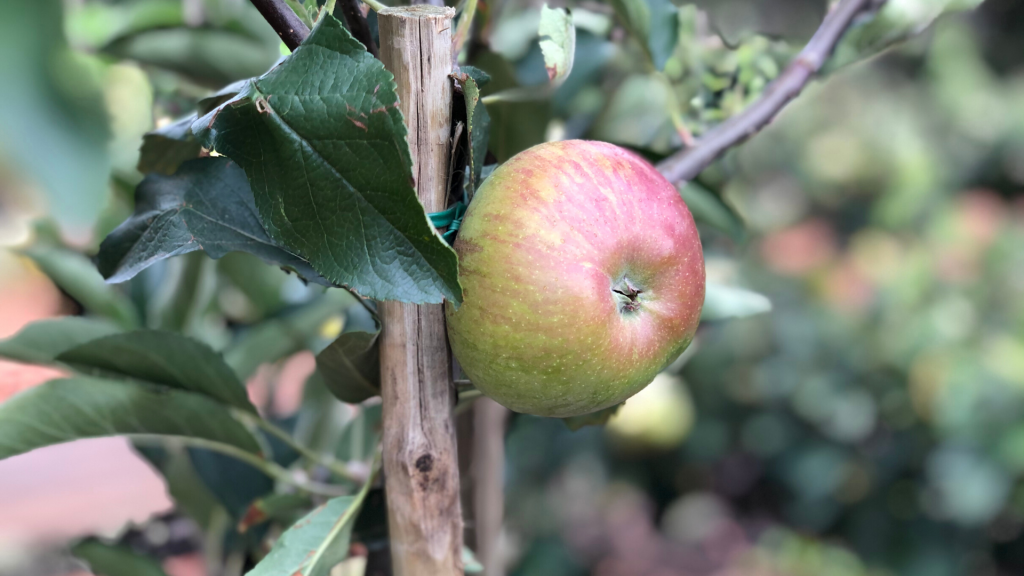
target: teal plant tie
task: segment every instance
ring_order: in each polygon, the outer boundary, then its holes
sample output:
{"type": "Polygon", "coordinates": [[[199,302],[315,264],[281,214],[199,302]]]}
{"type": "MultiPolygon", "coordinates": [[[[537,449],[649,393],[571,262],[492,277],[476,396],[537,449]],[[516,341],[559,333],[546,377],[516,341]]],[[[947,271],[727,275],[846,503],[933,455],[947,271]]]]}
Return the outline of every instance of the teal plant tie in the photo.
{"type": "Polygon", "coordinates": [[[449,245],[452,245],[462,222],[462,220],[467,208],[467,204],[460,201],[444,211],[427,214],[434,228],[447,228],[447,231],[441,235],[449,245]]]}

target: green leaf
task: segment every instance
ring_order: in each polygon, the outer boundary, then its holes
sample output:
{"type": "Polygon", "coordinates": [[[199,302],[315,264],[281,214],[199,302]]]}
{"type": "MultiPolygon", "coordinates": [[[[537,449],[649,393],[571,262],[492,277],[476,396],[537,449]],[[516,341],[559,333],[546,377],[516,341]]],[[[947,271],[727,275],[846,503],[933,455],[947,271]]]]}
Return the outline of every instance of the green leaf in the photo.
{"type": "Polygon", "coordinates": [[[63,30],[63,3],[59,0],[36,0],[29,2],[4,2],[0,27],[0,102],[0,145],[5,165],[23,177],[33,180],[46,197],[50,214],[76,234],[88,232],[99,215],[109,193],[110,160],[108,153],[109,130],[101,83],[98,77],[99,62],[81,54],[72,53],[65,42],[63,30]]]}
{"type": "Polygon", "coordinates": [[[138,316],[129,299],[115,288],[106,284],[94,265],[85,256],[63,248],[40,246],[33,246],[23,251],[57,286],[79,303],[88,312],[109,318],[121,326],[127,328],[133,328],[139,325],[138,316]]]}
{"type": "Polygon", "coordinates": [[[0,460],[39,448],[85,438],[130,434],[181,436],[199,438],[234,447],[252,453],[259,453],[260,449],[254,438],[222,405],[199,394],[135,382],[81,376],[50,381],[20,393],[0,405],[0,460]]]}
{"type": "Polygon", "coordinates": [[[122,328],[102,319],[79,317],[63,317],[38,321],[26,326],[11,338],[0,341],[0,357],[21,362],[36,364],[50,364],[56,362],[56,357],[63,352],[95,339],[118,333],[122,328]]]}
{"type": "Polygon", "coordinates": [[[479,88],[483,88],[490,82],[491,78],[486,72],[474,66],[463,65],[458,69],[463,73],[473,79],[479,88]]]}
{"type": "Polygon", "coordinates": [[[725,233],[737,243],[742,243],[746,237],[746,229],[742,218],[719,195],[694,182],[688,182],[680,187],[680,193],[696,221],[707,224],[725,233]]]}
{"type": "Polygon", "coordinates": [[[612,5],[616,15],[630,34],[639,42],[646,56],[657,70],[663,70],[667,61],[676,48],[679,32],[679,9],[669,0],[612,0],[612,5]]]}
{"type": "MultiPolygon", "coordinates": [[[[537,100],[518,102],[499,102],[487,109],[491,119],[488,143],[488,148],[495,156],[498,163],[506,162],[513,155],[532,146],[545,141],[546,132],[551,116],[551,103],[547,100],[537,100]]],[[[475,61],[493,78],[483,96],[499,93],[517,87],[515,72],[509,62],[496,53],[488,50],[482,50],[475,61]]]]}
{"type": "Polygon", "coordinates": [[[274,492],[275,480],[265,472],[247,462],[208,449],[188,447],[187,452],[192,467],[203,485],[223,507],[235,522],[241,522],[253,501],[274,492]]]}
{"type": "Polygon", "coordinates": [[[65,351],[57,356],[57,360],[88,374],[103,376],[118,375],[204,395],[211,399],[256,414],[256,409],[249,401],[245,388],[219,354],[204,344],[176,333],[150,330],[140,330],[101,337],[65,351]]]}
{"type": "Polygon", "coordinates": [[[324,383],[335,397],[346,403],[358,403],[380,393],[380,369],[378,340],[379,330],[375,332],[353,331],[343,333],[331,344],[317,355],[316,360],[317,369],[322,376],[324,383]]]}
{"type": "Polygon", "coordinates": [[[358,496],[345,496],[332,499],[305,516],[282,534],[266,557],[251,571],[247,572],[245,576],[327,576],[328,571],[347,557],[353,524],[361,502],[358,496]]]}
{"type": "Polygon", "coordinates": [[[261,364],[275,362],[302,350],[318,350],[337,334],[336,328],[330,335],[323,333],[331,322],[341,322],[345,308],[355,305],[352,295],[342,290],[333,290],[326,293],[315,300],[291,312],[262,322],[247,331],[234,343],[225,350],[225,359],[241,380],[246,381],[261,364]]]}
{"type": "Polygon", "coordinates": [[[563,422],[570,430],[575,431],[587,426],[604,426],[612,416],[621,408],[624,403],[620,403],[613,406],[591,413],[562,419],[563,422]]]}
{"type": "Polygon", "coordinates": [[[657,70],[664,70],[666,63],[675,51],[678,41],[680,24],[679,15],[679,9],[669,0],[646,0],[650,14],[650,20],[649,35],[647,43],[652,62],[657,70]]]}
{"type": "Polygon", "coordinates": [[[285,0],[286,3],[305,25],[309,28],[313,28],[313,20],[306,8],[299,0],[285,0]]]}
{"type": "Polygon", "coordinates": [[[482,181],[481,177],[488,146],[490,123],[490,118],[484,104],[480,102],[480,92],[478,82],[471,73],[464,73],[462,79],[463,93],[466,109],[468,122],[467,126],[470,144],[469,155],[469,177],[468,195],[470,200],[482,181]]]}
{"type": "Polygon", "coordinates": [[[647,50],[648,43],[650,38],[651,10],[645,0],[612,0],[611,3],[616,15],[630,34],[647,50]]]}
{"type": "Polygon", "coordinates": [[[375,403],[369,403],[359,406],[359,413],[347,423],[341,434],[335,447],[335,454],[338,459],[344,461],[366,461],[372,458],[382,435],[382,405],[379,401],[375,403]]]}
{"type": "Polygon", "coordinates": [[[93,538],[81,541],[70,548],[72,555],[86,562],[92,572],[98,576],[166,576],[159,562],[153,558],[139,554],[127,547],[113,544],[107,544],[93,538]]]}
{"type": "Polygon", "coordinates": [[[136,188],[135,213],[103,240],[97,259],[97,266],[108,282],[124,282],[149,266],[163,259],[203,249],[211,258],[219,258],[232,251],[249,252],[270,263],[294,270],[307,280],[326,285],[330,284],[310,267],[308,262],[280,247],[267,235],[259,221],[245,174],[236,164],[226,158],[201,158],[184,162],[173,176],[150,174],[136,188]]]}
{"type": "Polygon", "coordinates": [[[191,332],[196,323],[209,308],[211,303],[216,296],[213,275],[215,271],[211,261],[198,251],[182,256],[178,263],[180,267],[163,289],[170,295],[168,299],[160,301],[158,305],[152,307],[150,316],[158,318],[156,328],[173,332],[191,332]]]}
{"type": "Polygon", "coordinates": [[[95,50],[117,37],[155,28],[166,28],[185,25],[183,5],[179,0],[143,0],[138,2],[124,3],[85,3],[68,7],[66,27],[70,44],[95,50]]]}
{"type": "Polygon", "coordinates": [[[826,65],[825,70],[829,72],[882,51],[895,44],[910,38],[925,30],[941,15],[975,9],[983,0],[888,0],[875,16],[850,29],[836,48],[832,57],[826,65]]]}
{"type": "Polygon", "coordinates": [[[251,79],[244,79],[232,83],[220,89],[209,96],[201,99],[197,102],[197,116],[204,116],[219,106],[235,97],[248,83],[251,79]]]}
{"type": "Polygon", "coordinates": [[[298,511],[309,509],[312,503],[308,495],[297,494],[274,494],[259,499],[252,503],[239,523],[238,530],[243,533],[252,527],[270,521],[279,521],[289,519],[294,522],[298,511]]]}
{"type": "Polygon", "coordinates": [[[483,573],[484,567],[477,559],[472,550],[465,546],[462,547],[462,560],[464,567],[464,572],[467,574],[478,574],[483,573]]]}
{"type": "Polygon", "coordinates": [[[673,96],[667,83],[656,74],[632,74],[627,76],[611,96],[592,128],[590,133],[594,139],[602,140],[630,147],[643,149],[665,155],[674,149],[673,139],[678,137],[672,125],[669,109],[673,96]]]}
{"type": "Polygon", "coordinates": [[[102,52],[123,59],[127,59],[177,72],[200,84],[213,87],[224,85],[234,81],[259,75],[272,66],[279,56],[277,46],[244,32],[221,28],[174,27],[151,29],[116,39],[102,48],[102,52]]]}
{"type": "Polygon", "coordinates": [[[569,10],[564,8],[550,8],[545,4],[541,7],[538,33],[540,38],[539,45],[542,52],[549,81],[555,86],[561,85],[572,70],[575,53],[576,33],[569,10]]]}
{"type": "Polygon", "coordinates": [[[198,475],[192,464],[186,447],[175,441],[167,441],[162,447],[145,442],[137,442],[133,444],[134,449],[156,469],[161,473],[167,486],[168,493],[175,504],[176,509],[192,518],[202,529],[207,529],[221,511],[220,504],[198,475]]]}
{"type": "Polygon", "coordinates": [[[306,380],[303,387],[303,396],[296,423],[294,437],[297,442],[318,453],[332,451],[336,448],[341,431],[351,418],[351,409],[346,405],[337,401],[326,387],[320,374],[314,370],[306,380]]]}
{"type": "Polygon", "coordinates": [[[709,282],[706,286],[706,293],[701,316],[702,321],[731,319],[732,318],[741,318],[768,312],[772,309],[771,301],[762,294],[731,286],[722,285],[709,282]]]}
{"type": "Polygon", "coordinates": [[[246,323],[259,321],[280,312],[290,304],[294,304],[292,293],[295,287],[289,274],[279,268],[268,265],[252,254],[235,252],[227,255],[217,261],[217,275],[246,296],[244,302],[238,301],[242,305],[236,306],[233,300],[224,307],[224,311],[233,321],[246,323]]]}
{"type": "Polygon", "coordinates": [[[173,174],[183,162],[191,159],[198,158],[202,148],[198,140],[192,135],[191,125],[197,117],[195,113],[145,134],[139,153],[139,158],[136,169],[143,174],[156,173],[167,175],[173,174]]]}
{"type": "Polygon", "coordinates": [[[271,237],[307,259],[322,276],[375,299],[417,302],[461,301],[456,255],[431,226],[413,188],[410,157],[392,75],[355,40],[333,16],[326,15],[292,56],[263,76],[251,81],[237,97],[196,121],[192,130],[210,147],[236,160],[248,174],[261,219],[271,237]]]}

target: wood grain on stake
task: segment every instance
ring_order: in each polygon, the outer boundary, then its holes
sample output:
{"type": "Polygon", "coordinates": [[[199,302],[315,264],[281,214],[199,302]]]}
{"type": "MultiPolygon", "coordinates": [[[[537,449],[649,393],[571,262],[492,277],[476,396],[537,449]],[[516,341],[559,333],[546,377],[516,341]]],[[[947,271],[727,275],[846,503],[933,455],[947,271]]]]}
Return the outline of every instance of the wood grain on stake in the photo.
{"type": "MultiPolygon", "coordinates": [[[[381,353],[384,430],[383,452],[394,572],[396,576],[441,576],[461,574],[462,523],[459,496],[459,480],[452,413],[454,393],[442,305],[417,305],[395,302],[381,303],[382,325],[381,353]]],[[[428,213],[445,209],[451,111],[451,21],[456,10],[425,5],[384,9],[378,13],[381,43],[380,55],[385,67],[395,75],[401,110],[405,116],[417,195],[428,213]]]]}

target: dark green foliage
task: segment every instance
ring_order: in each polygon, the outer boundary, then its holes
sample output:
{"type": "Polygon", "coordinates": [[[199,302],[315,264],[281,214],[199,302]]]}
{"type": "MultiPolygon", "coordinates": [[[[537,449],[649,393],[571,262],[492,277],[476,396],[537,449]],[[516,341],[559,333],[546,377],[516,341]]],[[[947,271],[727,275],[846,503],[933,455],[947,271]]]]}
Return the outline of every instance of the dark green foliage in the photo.
{"type": "Polygon", "coordinates": [[[135,214],[104,239],[97,260],[97,267],[109,282],[123,282],[147,267],[163,259],[203,249],[211,258],[219,258],[232,251],[244,251],[255,255],[270,263],[293,270],[307,280],[328,285],[327,281],[317,274],[306,261],[281,247],[268,236],[259,221],[248,182],[242,169],[228,158],[202,158],[184,162],[173,176],[153,174],[146,177],[136,190],[135,214]]]}
{"type": "Polygon", "coordinates": [[[132,381],[77,376],[51,381],[27,391],[4,403],[0,409],[0,459],[24,453],[38,448],[83,438],[130,434],[181,436],[193,437],[234,447],[255,454],[260,451],[254,439],[244,427],[231,417],[226,408],[205,396],[180,390],[132,381]]]}
{"type": "Polygon", "coordinates": [[[99,376],[116,375],[205,395],[224,404],[254,413],[255,409],[249,401],[244,388],[233,372],[224,362],[220,355],[201,343],[170,332],[150,331],[133,331],[98,338],[62,352],[55,359],[82,372],[99,376]]]}
{"type": "Polygon", "coordinates": [[[248,175],[262,222],[270,236],[309,260],[313,267],[334,283],[345,285],[368,297],[416,302],[439,302],[444,298],[461,301],[455,254],[431,228],[412,188],[411,163],[392,77],[331,15],[323,18],[304,44],[290,58],[261,77],[253,80],[234,98],[195,122],[192,129],[207,145],[237,161],[248,175]]]}

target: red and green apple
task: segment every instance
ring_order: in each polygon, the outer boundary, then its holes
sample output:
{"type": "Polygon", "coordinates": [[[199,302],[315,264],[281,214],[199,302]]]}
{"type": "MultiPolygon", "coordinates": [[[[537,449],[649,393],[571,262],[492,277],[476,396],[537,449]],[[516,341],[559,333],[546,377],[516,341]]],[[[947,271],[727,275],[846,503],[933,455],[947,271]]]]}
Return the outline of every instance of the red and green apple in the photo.
{"type": "Polygon", "coordinates": [[[460,307],[447,306],[448,331],[452,349],[464,372],[480,391],[514,411],[552,417],[577,416],[615,405],[641,390],[689,345],[697,327],[704,298],[705,274],[701,244],[693,218],[676,188],[640,157],[609,143],[576,140],[542,144],[521,152],[495,170],[478,191],[467,212],[455,244],[465,300],[460,307]]]}

